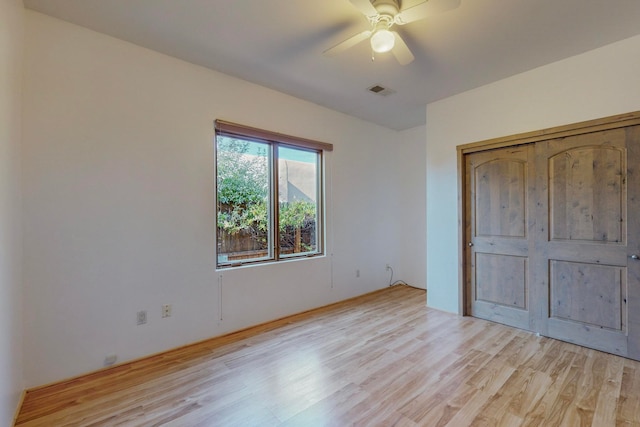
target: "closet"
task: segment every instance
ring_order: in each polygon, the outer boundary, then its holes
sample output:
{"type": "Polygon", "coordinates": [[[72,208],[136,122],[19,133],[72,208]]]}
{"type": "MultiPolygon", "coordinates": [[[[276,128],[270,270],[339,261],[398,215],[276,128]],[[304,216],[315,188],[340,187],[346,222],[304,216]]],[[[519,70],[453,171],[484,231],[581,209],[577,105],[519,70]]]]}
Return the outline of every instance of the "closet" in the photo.
{"type": "Polygon", "coordinates": [[[639,360],[640,354],[640,112],[466,145],[458,147],[460,198],[460,241],[462,307],[465,314],[536,332],[542,335],[639,360]]]}

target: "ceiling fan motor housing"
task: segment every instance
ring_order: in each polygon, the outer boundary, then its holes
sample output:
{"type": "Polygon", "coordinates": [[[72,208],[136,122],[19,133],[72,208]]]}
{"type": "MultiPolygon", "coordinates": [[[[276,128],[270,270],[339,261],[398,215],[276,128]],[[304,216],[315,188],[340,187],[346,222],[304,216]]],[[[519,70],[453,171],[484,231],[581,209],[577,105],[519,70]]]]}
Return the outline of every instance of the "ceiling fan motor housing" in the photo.
{"type": "Polygon", "coordinates": [[[379,15],[379,20],[388,20],[393,24],[394,17],[400,12],[400,8],[398,0],[373,0],[372,4],[377,11],[379,15]]]}

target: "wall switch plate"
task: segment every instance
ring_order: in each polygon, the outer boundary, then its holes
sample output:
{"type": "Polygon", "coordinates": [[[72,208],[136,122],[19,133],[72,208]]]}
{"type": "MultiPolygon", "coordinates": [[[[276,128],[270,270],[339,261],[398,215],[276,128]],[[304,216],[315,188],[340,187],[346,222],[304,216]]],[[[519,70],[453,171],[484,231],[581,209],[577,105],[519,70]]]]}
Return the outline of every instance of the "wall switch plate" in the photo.
{"type": "Polygon", "coordinates": [[[147,312],[143,310],[144,311],[138,311],[137,314],[137,325],[142,325],[147,323],[147,312]]]}
{"type": "Polygon", "coordinates": [[[162,318],[171,317],[172,312],[172,308],[171,304],[164,304],[162,307],[162,318]]]}

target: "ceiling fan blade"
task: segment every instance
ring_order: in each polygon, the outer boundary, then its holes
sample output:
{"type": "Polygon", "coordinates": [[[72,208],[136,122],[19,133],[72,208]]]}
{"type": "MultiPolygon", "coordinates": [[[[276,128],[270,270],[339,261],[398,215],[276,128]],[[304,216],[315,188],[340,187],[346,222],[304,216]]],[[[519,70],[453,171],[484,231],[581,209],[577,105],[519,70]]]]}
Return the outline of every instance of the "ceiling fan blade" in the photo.
{"type": "Polygon", "coordinates": [[[395,37],[395,42],[392,52],[395,57],[401,65],[406,65],[412,62],[415,58],[404,41],[396,31],[392,31],[395,37]]]}
{"type": "Polygon", "coordinates": [[[369,38],[372,32],[368,30],[355,35],[340,43],[324,51],[322,55],[329,56],[333,56],[338,54],[356,45],[369,38]]]}
{"type": "Polygon", "coordinates": [[[435,15],[458,8],[461,4],[461,0],[428,0],[410,8],[403,10],[395,16],[395,23],[401,25],[426,18],[426,17],[435,15]]]}
{"type": "Polygon", "coordinates": [[[369,0],[349,0],[352,4],[366,16],[369,17],[375,16],[379,13],[378,12],[369,0]]]}

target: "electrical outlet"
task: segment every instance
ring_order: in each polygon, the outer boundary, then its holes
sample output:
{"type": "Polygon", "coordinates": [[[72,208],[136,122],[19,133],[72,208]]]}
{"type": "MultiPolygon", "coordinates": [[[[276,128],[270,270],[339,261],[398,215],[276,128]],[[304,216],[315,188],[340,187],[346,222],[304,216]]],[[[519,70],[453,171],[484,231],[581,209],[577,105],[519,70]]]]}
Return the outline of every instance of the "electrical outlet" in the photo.
{"type": "Polygon", "coordinates": [[[137,325],[142,325],[147,323],[147,312],[143,310],[144,311],[138,311],[137,314],[137,325]]]}
{"type": "Polygon", "coordinates": [[[358,268],[356,271],[356,278],[359,278],[360,276],[360,271],[358,268]]]}
{"type": "Polygon", "coordinates": [[[114,364],[117,360],[117,355],[113,353],[107,355],[104,360],[104,366],[110,366],[114,364]]]}
{"type": "Polygon", "coordinates": [[[386,269],[385,267],[386,271],[389,271],[391,268],[390,264],[386,264],[386,269]]]}
{"type": "Polygon", "coordinates": [[[162,318],[172,317],[171,316],[172,312],[172,308],[171,304],[164,304],[162,307],[162,318]]]}

